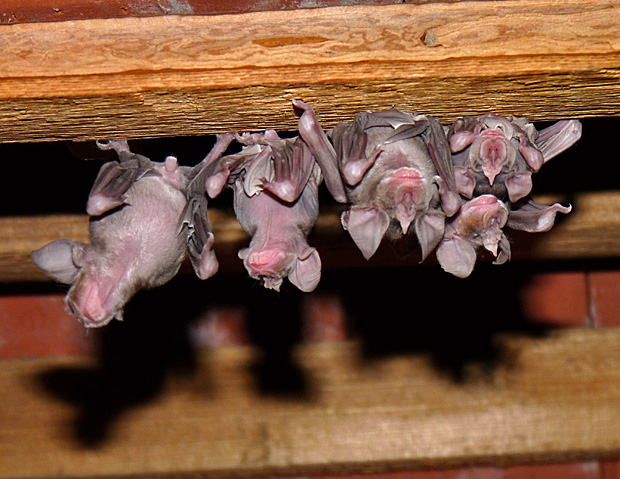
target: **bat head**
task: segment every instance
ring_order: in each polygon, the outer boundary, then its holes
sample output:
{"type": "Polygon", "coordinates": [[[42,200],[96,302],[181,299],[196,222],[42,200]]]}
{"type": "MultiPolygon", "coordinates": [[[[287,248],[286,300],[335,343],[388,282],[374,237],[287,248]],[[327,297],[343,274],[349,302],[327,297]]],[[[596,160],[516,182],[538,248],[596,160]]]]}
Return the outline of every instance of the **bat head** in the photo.
{"type": "Polygon", "coordinates": [[[474,171],[482,171],[484,175],[488,180],[490,185],[493,186],[496,176],[503,171],[508,171],[512,169],[516,159],[516,152],[511,142],[514,130],[510,122],[500,117],[492,117],[484,120],[482,129],[479,134],[472,143],[469,155],[471,166],[474,171]]]}
{"type": "Polygon", "coordinates": [[[71,289],[65,300],[69,312],[78,318],[86,328],[102,327],[115,318],[121,320],[123,307],[135,291],[117,287],[117,285],[108,279],[100,277],[96,271],[88,270],[83,272],[79,279],[71,289]]]}
{"type": "Polygon", "coordinates": [[[378,207],[384,211],[391,217],[397,219],[401,227],[403,235],[407,234],[410,225],[416,217],[417,212],[427,208],[430,201],[428,193],[428,182],[417,169],[410,167],[403,167],[388,173],[379,183],[377,187],[377,198],[376,203],[378,207]]]}
{"type": "Polygon", "coordinates": [[[503,234],[502,229],[506,224],[508,217],[508,209],[504,203],[492,195],[482,195],[465,203],[462,207],[456,219],[456,229],[455,234],[463,238],[467,238],[478,246],[482,246],[497,257],[498,247],[503,234]]]}
{"type": "Polygon", "coordinates": [[[317,251],[313,248],[308,247],[300,254],[294,253],[288,245],[278,245],[272,244],[267,247],[259,249],[246,248],[239,251],[239,256],[243,261],[246,269],[251,277],[262,282],[265,288],[279,291],[284,278],[288,277],[291,282],[302,291],[309,292],[315,289],[320,279],[321,262],[317,251]]]}

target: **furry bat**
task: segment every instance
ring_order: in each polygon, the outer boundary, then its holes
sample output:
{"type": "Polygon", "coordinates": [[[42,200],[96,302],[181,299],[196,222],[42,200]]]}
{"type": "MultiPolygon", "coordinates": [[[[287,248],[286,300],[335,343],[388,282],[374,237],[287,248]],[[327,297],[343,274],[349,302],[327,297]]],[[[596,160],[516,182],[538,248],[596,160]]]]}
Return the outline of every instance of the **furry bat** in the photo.
{"type": "Polygon", "coordinates": [[[454,161],[454,170],[458,192],[467,198],[484,194],[492,194],[505,201],[515,202],[527,196],[532,190],[532,174],[538,171],[544,163],[570,147],[581,137],[581,123],[577,120],[563,120],[539,132],[524,118],[513,117],[509,119],[491,114],[477,117],[466,117],[455,122],[449,129],[447,135],[454,161]]]}
{"type": "MultiPolygon", "coordinates": [[[[115,318],[121,320],[124,306],[138,290],[163,285],[175,275],[186,255],[189,232],[198,229],[190,219],[180,225],[180,220],[187,208],[186,190],[192,174],[192,168],[178,166],[176,158],[169,155],[163,163],[153,162],[144,156],[131,153],[126,140],[97,143],[101,149],[115,149],[120,160],[103,164],[88,198],[87,211],[90,216],[90,245],[68,240],[55,241],[32,253],[32,259],[38,267],[59,281],[72,285],[65,299],[69,311],[87,327],[103,326],[115,318]]],[[[210,267],[210,275],[217,270],[217,263],[210,267]]],[[[201,251],[207,258],[210,253],[201,251]]]]}
{"type": "Polygon", "coordinates": [[[402,112],[394,109],[372,113],[365,112],[356,116],[352,123],[340,123],[330,132],[333,146],[319,124],[312,107],[299,100],[293,104],[304,111],[299,122],[299,133],[310,147],[320,166],[329,189],[336,200],[350,203],[350,208],[342,214],[341,222],[367,260],[374,254],[384,236],[390,240],[400,254],[408,254],[416,238],[422,249],[422,260],[428,255],[443,237],[445,219],[458,211],[461,202],[456,188],[450,151],[442,126],[434,118],[402,112]]]}
{"type": "Polygon", "coordinates": [[[474,267],[478,251],[483,248],[493,254],[496,258],[493,264],[502,264],[510,259],[510,245],[502,229],[506,225],[509,215],[509,210],[507,206],[493,195],[485,194],[464,202],[458,213],[447,221],[443,238],[436,249],[436,255],[441,267],[446,271],[460,278],[464,278],[470,275],[474,267]]]}
{"type": "Polygon", "coordinates": [[[266,288],[278,291],[285,277],[301,290],[307,292],[314,290],[320,280],[321,263],[318,251],[308,245],[307,237],[318,216],[318,186],[322,180],[319,168],[309,149],[301,138],[281,139],[272,129],[263,134],[243,135],[236,138],[245,145],[240,153],[222,158],[207,181],[206,189],[211,197],[217,196],[225,186],[232,187],[234,194],[234,208],[236,216],[243,229],[252,237],[249,247],[238,252],[250,277],[261,281],[266,288]]]}

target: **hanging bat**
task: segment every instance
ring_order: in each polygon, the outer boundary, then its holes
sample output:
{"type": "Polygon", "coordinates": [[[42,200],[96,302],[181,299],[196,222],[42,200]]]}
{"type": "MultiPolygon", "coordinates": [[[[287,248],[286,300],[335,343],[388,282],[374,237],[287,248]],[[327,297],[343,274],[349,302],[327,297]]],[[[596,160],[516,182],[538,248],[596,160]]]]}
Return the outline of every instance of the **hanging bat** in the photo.
{"type": "Polygon", "coordinates": [[[532,173],[537,173],[544,163],[570,147],[581,137],[581,123],[577,120],[563,120],[539,132],[524,118],[513,117],[509,119],[491,114],[477,117],[465,117],[455,122],[449,129],[447,135],[454,162],[454,172],[458,192],[465,197],[470,198],[484,194],[492,194],[505,201],[515,202],[527,196],[532,190],[532,173]]]}
{"type": "Polygon", "coordinates": [[[336,200],[349,203],[350,207],[341,217],[341,222],[367,260],[374,254],[385,235],[400,254],[409,254],[416,238],[422,249],[422,260],[428,255],[443,237],[445,219],[458,211],[461,202],[456,188],[450,151],[442,126],[433,118],[422,115],[414,115],[394,109],[372,113],[365,112],[356,116],[352,123],[340,123],[330,133],[333,145],[320,126],[311,106],[301,101],[294,101],[294,105],[304,111],[298,123],[300,134],[312,151],[320,166],[328,188],[336,200]]]}
{"type": "Polygon", "coordinates": [[[444,235],[436,250],[436,255],[442,269],[460,278],[464,278],[470,275],[473,270],[479,250],[483,249],[489,252],[496,258],[493,264],[502,264],[509,260],[511,255],[509,242],[502,229],[508,221],[509,213],[508,206],[493,195],[485,194],[464,202],[457,214],[447,220],[444,235]]]}
{"type": "MultiPolygon", "coordinates": [[[[65,299],[69,312],[73,314],[87,327],[103,326],[115,318],[122,319],[124,306],[138,290],[163,285],[175,275],[186,255],[188,239],[198,229],[190,219],[180,224],[188,205],[186,190],[192,176],[192,168],[179,166],[175,157],[169,155],[163,163],[156,163],[143,156],[132,153],[126,141],[121,140],[105,143],[97,142],[101,149],[115,149],[120,160],[103,164],[88,197],[87,210],[89,216],[90,244],[66,240],[55,241],[32,253],[32,259],[39,268],[62,283],[72,284],[65,299]]],[[[212,275],[217,269],[217,261],[214,266],[207,267],[212,275]]],[[[209,253],[200,251],[208,257],[209,253]]]]}
{"type": "Polygon", "coordinates": [[[320,280],[321,263],[318,251],[308,245],[307,236],[318,218],[318,187],[322,179],[319,168],[309,149],[301,138],[281,139],[272,129],[263,134],[243,135],[236,137],[244,146],[240,153],[221,158],[205,186],[210,197],[217,196],[226,185],[233,189],[235,214],[241,226],[252,238],[249,247],[239,251],[239,256],[250,276],[261,281],[265,288],[279,290],[285,277],[303,292],[313,291],[320,280]]]}

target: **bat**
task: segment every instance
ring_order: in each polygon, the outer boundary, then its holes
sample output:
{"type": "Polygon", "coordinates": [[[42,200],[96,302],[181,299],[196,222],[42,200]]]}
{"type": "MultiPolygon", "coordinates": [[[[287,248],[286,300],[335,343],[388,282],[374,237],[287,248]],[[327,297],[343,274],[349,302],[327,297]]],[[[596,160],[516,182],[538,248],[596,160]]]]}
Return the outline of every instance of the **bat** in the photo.
{"type": "Polygon", "coordinates": [[[457,191],[450,151],[442,126],[436,119],[422,115],[415,115],[394,109],[372,113],[364,112],[356,116],[351,123],[340,123],[329,133],[332,143],[322,129],[311,106],[297,99],[293,104],[303,111],[299,123],[300,135],[308,145],[320,166],[328,188],[336,200],[350,204],[349,208],[341,217],[342,224],[367,260],[372,256],[385,236],[401,255],[409,254],[416,238],[422,249],[423,261],[443,237],[445,218],[454,215],[460,207],[461,201],[457,191]]]}
{"type": "Polygon", "coordinates": [[[241,249],[238,254],[250,276],[262,282],[265,288],[279,291],[284,278],[288,277],[290,282],[305,293],[315,289],[320,279],[321,263],[318,252],[307,243],[307,236],[317,220],[319,210],[318,187],[322,180],[320,170],[309,148],[300,137],[289,139],[280,139],[275,131],[269,130],[262,134],[251,134],[237,135],[237,140],[244,145],[240,153],[222,157],[204,185],[210,197],[216,197],[225,186],[233,189],[235,214],[241,226],[251,237],[250,247],[241,249]]]}
{"type": "Polygon", "coordinates": [[[485,194],[464,202],[457,214],[447,220],[444,235],[436,250],[436,256],[442,269],[460,278],[464,278],[470,275],[474,267],[478,251],[483,249],[489,252],[496,258],[493,264],[502,264],[510,259],[510,244],[503,230],[508,220],[509,214],[509,207],[494,195],[485,194]]]}
{"type": "Polygon", "coordinates": [[[527,196],[532,191],[532,174],[538,172],[544,163],[570,147],[581,137],[582,128],[579,120],[562,120],[539,132],[525,118],[513,117],[509,119],[491,114],[475,117],[465,117],[456,121],[448,130],[447,136],[454,162],[454,173],[458,192],[468,199],[484,194],[492,194],[505,201],[515,202],[527,196]]]}
{"type": "MultiPolygon", "coordinates": [[[[97,142],[100,149],[115,149],[119,159],[103,165],[90,192],[87,204],[87,212],[91,217],[89,222],[90,244],[66,240],[55,241],[32,253],[32,259],[39,268],[60,282],[72,285],[65,299],[69,312],[75,315],[85,327],[100,327],[115,319],[122,319],[124,306],[138,290],[163,285],[176,274],[187,253],[189,240],[193,241],[200,227],[195,225],[196,216],[186,215],[188,203],[187,191],[194,169],[179,166],[175,156],[168,156],[163,163],[153,162],[144,156],[132,153],[125,139],[108,142],[97,142]],[[188,220],[181,222],[185,214],[188,220]]],[[[217,269],[217,264],[209,269],[212,275],[217,269]]],[[[220,141],[220,146],[225,142],[225,138],[220,141]]]]}

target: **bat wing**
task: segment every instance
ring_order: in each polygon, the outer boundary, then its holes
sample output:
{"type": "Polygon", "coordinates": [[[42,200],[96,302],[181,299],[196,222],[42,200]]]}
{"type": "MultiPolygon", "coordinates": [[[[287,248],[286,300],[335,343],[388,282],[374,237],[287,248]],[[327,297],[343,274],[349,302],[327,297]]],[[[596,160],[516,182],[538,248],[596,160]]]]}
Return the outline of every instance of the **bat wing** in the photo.
{"type": "Polygon", "coordinates": [[[91,216],[98,216],[124,204],[126,200],[126,193],[143,175],[153,171],[153,163],[144,156],[131,153],[127,140],[97,141],[97,146],[103,150],[115,150],[119,158],[118,162],[109,162],[103,165],[91,189],[87,204],[87,213],[91,216]]]}
{"type": "Polygon", "coordinates": [[[207,182],[217,166],[217,162],[230,144],[233,138],[230,134],[218,135],[215,145],[201,163],[192,168],[191,173],[193,177],[188,186],[186,192],[188,201],[180,221],[179,234],[186,228],[188,253],[193,267],[198,277],[202,279],[206,279],[212,276],[217,272],[219,265],[213,249],[214,237],[207,215],[208,200],[205,191],[207,182]]]}
{"type": "Polygon", "coordinates": [[[304,111],[299,120],[298,128],[301,137],[306,143],[310,149],[321,169],[326,184],[329,191],[336,201],[343,203],[347,202],[347,196],[344,183],[341,176],[338,166],[338,158],[335,150],[319,123],[312,107],[303,101],[297,100],[293,100],[294,106],[304,111]]]}
{"type": "Polygon", "coordinates": [[[442,125],[435,118],[427,117],[428,127],[425,134],[428,151],[432,161],[438,174],[437,181],[442,202],[442,208],[445,214],[449,217],[453,216],[460,208],[461,202],[459,193],[457,189],[456,181],[453,162],[449,144],[446,138],[442,125]]]}
{"type": "Polygon", "coordinates": [[[314,167],[315,160],[309,148],[304,142],[302,138],[298,137],[294,140],[286,140],[278,144],[271,146],[272,156],[270,164],[273,170],[270,180],[262,179],[262,187],[284,201],[291,203],[297,200],[301,195],[310,177],[314,167]]]}
{"type": "Polygon", "coordinates": [[[219,268],[219,264],[213,250],[214,242],[214,237],[207,216],[207,201],[205,197],[203,201],[198,197],[194,197],[189,200],[182,217],[182,224],[181,228],[187,228],[187,245],[189,257],[197,276],[201,279],[206,279],[214,275],[219,268]]]}
{"type": "Polygon", "coordinates": [[[572,208],[571,206],[565,207],[557,203],[550,206],[542,205],[535,202],[530,198],[514,204],[509,214],[507,224],[511,229],[529,232],[544,232],[548,231],[553,227],[557,213],[568,214],[572,208]]]}
{"type": "Polygon", "coordinates": [[[87,204],[87,213],[91,216],[97,216],[102,214],[126,203],[126,193],[137,180],[140,174],[140,164],[136,161],[128,160],[121,163],[115,161],[104,164],[100,170],[98,175],[90,192],[87,204]]]}

